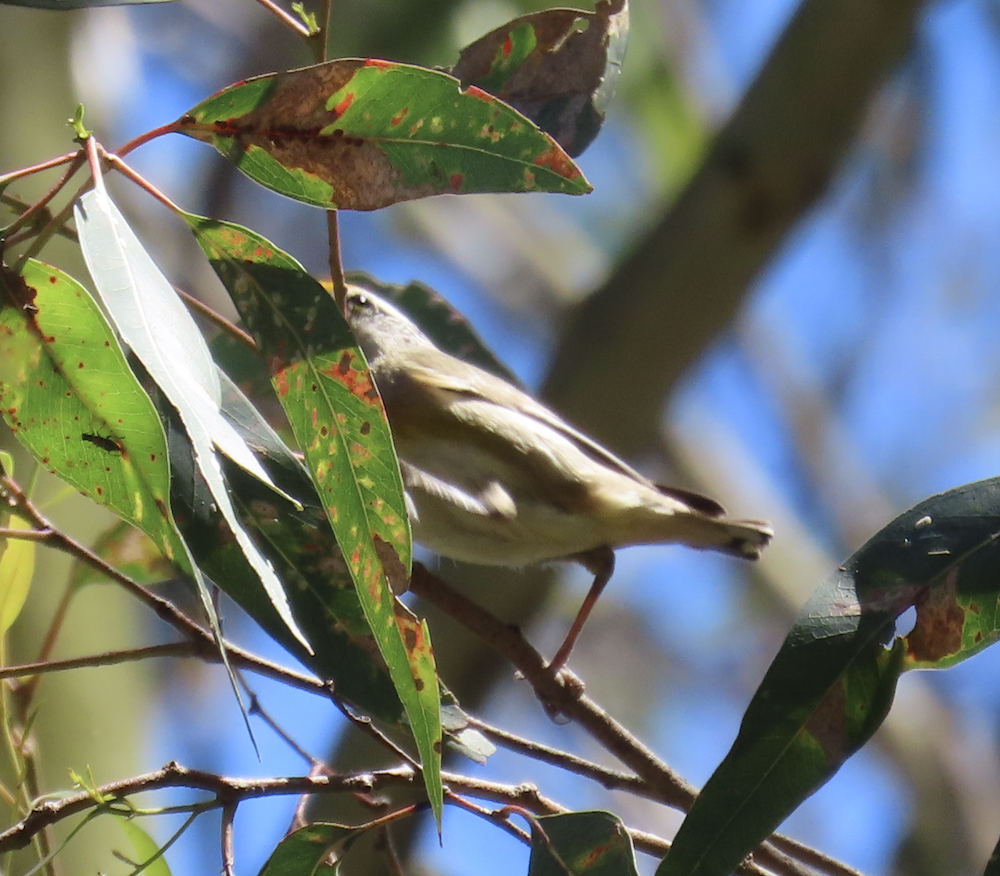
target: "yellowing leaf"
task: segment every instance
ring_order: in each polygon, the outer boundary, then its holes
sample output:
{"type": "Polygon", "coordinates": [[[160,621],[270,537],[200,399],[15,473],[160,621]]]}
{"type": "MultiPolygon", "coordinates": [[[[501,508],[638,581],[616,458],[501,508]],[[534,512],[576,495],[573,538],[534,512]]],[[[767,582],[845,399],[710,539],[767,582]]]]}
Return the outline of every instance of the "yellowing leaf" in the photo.
{"type": "MultiPolygon", "coordinates": [[[[26,600],[35,568],[36,542],[19,538],[8,538],[6,548],[0,558],[0,635],[6,633],[18,616],[26,600]]],[[[18,516],[11,514],[8,527],[13,530],[29,531],[33,528],[29,522],[18,516]]]]}

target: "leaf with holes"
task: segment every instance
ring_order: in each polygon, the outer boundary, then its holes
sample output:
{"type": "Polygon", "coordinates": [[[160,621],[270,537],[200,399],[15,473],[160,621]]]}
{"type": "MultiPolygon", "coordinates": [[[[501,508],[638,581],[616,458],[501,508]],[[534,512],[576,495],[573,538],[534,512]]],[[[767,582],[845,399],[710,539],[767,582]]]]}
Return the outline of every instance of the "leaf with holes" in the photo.
{"type": "Polygon", "coordinates": [[[627,0],[601,0],[593,13],[572,9],[550,9],[522,16],[492,31],[464,48],[452,72],[465,86],[475,85],[507,102],[553,137],[572,156],[580,155],[595,138],[602,125],[619,78],[628,38],[629,18],[627,0]]]}
{"type": "MultiPolygon", "coordinates": [[[[441,726],[439,688],[413,672],[405,639],[410,631],[396,617],[394,592],[407,587],[412,559],[412,546],[400,472],[383,406],[364,359],[331,295],[293,259],[258,234],[234,224],[187,215],[186,219],[268,362],[274,385],[308,465],[329,520],[345,557],[366,617],[386,663],[413,730],[422,763],[425,784],[440,825],[442,793],[440,774],[441,726]]],[[[428,641],[420,653],[430,653],[428,641]]]]}
{"type": "Polygon", "coordinates": [[[402,201],[443,193],[519,192],[540,191],[585,194],[591,187],[562,148],[516,111],[478,88],[461,89],[459,82],[447,74],[412,66],[381,61],[351,59],[334,61],[293,71],[254,78],[232,86],[203,101],[173,125],[174,130],[212,145],[249,177],[281,194],[324,208],[372,210],[402,201]]]}
{"type": "Polygon", "coordinates": [[[585,811],[538,817],[533,825],[529,876],[636,876],[637,872],[634,852],[630,836],[621,820],[614,814],[602,811],[585,811]]]}
{"type": "Polygon", "coordinates": [[[871,736],[888,714],[899,675],[908,668],[945,668],[971,656],[1000,638],[1000,477],[966,485],[924,501],[879,531],[815,592],[798,617],[749,706],[732,749],[705,786],[685,820],[656,876],[726,876],[806,798],[827,781],[871,736]],[[906,637],[893,636],[898,617],[915,607],[916,623],[906,637]]]}

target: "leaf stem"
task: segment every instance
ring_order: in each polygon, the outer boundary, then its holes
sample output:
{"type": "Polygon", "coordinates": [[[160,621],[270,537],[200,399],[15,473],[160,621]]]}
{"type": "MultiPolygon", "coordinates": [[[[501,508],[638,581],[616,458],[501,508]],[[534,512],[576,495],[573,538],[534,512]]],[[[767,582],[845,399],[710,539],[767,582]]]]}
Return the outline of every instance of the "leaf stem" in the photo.
{"type": "Polygon", "coordinates": [[[180,128],[179,121],[174,121],[169,124],[150,130],[143,134],[128,142],[116,150],[114,150],[114,154],[120,157],[126,155],[140,146],[158,137],[171,133],[177,132],[180,128]]]}
{"type": "Polygon", "coordinates": [[[343,311],[346,300],[346,284],[341,256],[338,215],[338,210],[327,210],[328,241],[329,247],[329,264],[331,271],[331,279],[334,298],[339,308],[343,311]]]}
{"type": "Polygon", "coordinates": [[[327,61],[329,56],[329,32],[332,12],[333,0],[323,0],[323,5],[320,17],[320,24],[316,37],[318,44],[318,59],[321,63],[327,61]]]}
{"type": "Polygon", "coordinates": [[[192,309],[221,330],[252,351],[257,351],[258,347],[253,337],[199,299],[179,287],[173,286],[174,290],[185,302],[192,309]]]}
{"type": "Polygon", "coordinates": [[[142,188],[173,212],[181,214],[185,212],[155,186],[128,165],[116,154],[108,152],[100,147],[101,156],[108,162],[110,167],[121,173],[133,182],[142,188]]]}

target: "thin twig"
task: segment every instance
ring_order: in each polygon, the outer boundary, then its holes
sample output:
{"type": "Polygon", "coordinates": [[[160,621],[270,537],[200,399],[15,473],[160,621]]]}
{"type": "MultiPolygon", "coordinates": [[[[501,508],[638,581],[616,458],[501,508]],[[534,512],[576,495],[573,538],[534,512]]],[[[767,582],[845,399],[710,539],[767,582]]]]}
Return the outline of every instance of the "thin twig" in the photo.
{"type": "Polygon", "coordinates": [[[191,308],[195,310],[204,318],[252,351],[258,351],[258,346],[252,336],[197,298],[179,287],[173,286],[174,290],[185,302],[191,308]]]}
{"type": "MultiPolygon", "coordinates": [[[[472,778],[443,771],[442,778],[453,797],[456,788],[478,798],[487,799],[504,804],[505,808],[513,807],[523,809],[541,815],[563,814],[572,811],[541,794],[537,787],[528,783],[510,785],[472,778]]],[[[656,835],[626,827],[628,832],[637,850],[656,856],[662,857],[670,846],[669,841],[656,835]]],[[[493,820],[497,821],[494,813],[493,820]]]]}
{"type": "Polygon", "coordinates": [[[224,876],[235,876],[234,829],[234,821],[238,804],[234,801],[224,805],[222,811],[221,838],[222,868],[224,876]]]}
{"type": "Polygon", "coordinates": [[[159,770],[98,787],[94,795],[89,791],[78,792],[56,800],[38,802],[25,817],[0,835],[0,854],[16,850],[27,845],[38,831],[61,820],[99,806],[107,806],[129,795],[166,788],[185,788],[213,793],[215,799],[204,807],[209,808],[263,797],[309,793],[338,793],[371,790],[378,785],[412,784],[413,772],[408,766],[349,776],[302,776],[249,779],[225,777],[199,770],[188,769],[172,761],[159,770]]]}
{"type": "Polygon", "coordinates": [[[189,640],[181,642],[161,644],[139,648],[105,652],[76,658],[69,658],[58,660],[43,660],[0,668],[0,679],[38,677],[45,674],[82,668],[90,668],[117,665],[134,662],[145,659],[165,657],[201,656],[200,647],[195,643],[189,640]]]}
{"type": "Polygon", "coordinates": [[[382,745],[387,748],[418,772],[421,770],[420,764],[409,754],[390,738],[379,728],[374,723],[369,717],[355,714],[348,705],[344,703],[336,693],[332,683],[328,683],[327,688],[330,698],[335,705],[348,720],[364,733],[370,736],[382,745]]]}
{"type": "Polygon", "coordinates": [[[140,146],[158,137],[181,130],[181,122],[178,120],[151,130],[133,139],[114,151],[113,154],[119,157],[123,157],[140,146]]]}
{"type": "Polygon", "coordinates": [[[861,872],[827,856],[818,851],[784,835],[776,834],[769,839],[769,844],[777,850],[795,858],[822,873],[829,874],[829,876],[864,876],[861,872]]]}
{"type": "Polygon", "coordinates": [[[75,150],[61,156],[49,160],[36,165],[20,169],[0,176],[0,187],[5,186],[17,180],[39,172],[54,168],[73,161],[79,155],[79,150],[75,150]]]}
{"type": "Polygon", "coordinates": [[[8,236],[12,235],[19,229],[44,211],[49,203],[67,184],[72,177],[84,163],[84,157],[82,151],[76,154],[69,167],[60,179],[37,201],[20,214],[16,220],[7,228],[6,232],[8,236]]]}
{"type": "Polygon", "coordinates": [[[544,745],[498,728],[472,716],[467,716],[468,725],[479,730],[498,745],[536,760],[554,765],[597,782],[609,790],[622,790],[654,800],[661,800],[656,792],[641,777],[607,768],[567,752],[544,745]]]}
{"type": "Polygon", "coordinates": [[[52,531],[48,529],[38,529],[24,530],[5,527],[0,527],[0,537],[30,541],[43,542],[50,539],[52,535],[52,531]]]}
{"type": "Polygon", "coordinates": [[[390,831],[388,827],[383,827],[378,830],[374,848],[381,853],[385,861],[387,873],[391,876],[405,876],[401,863],[392,842],[390,831]]]}
{"type": "Polygon", "coordinates": [[[477,805],[454,793],[448,793],[445,800],[482,818],[504,830],[526,845],[530,845],[531,837],[527,832],[512,823],[506,815],[498,815],[496,810],[491,810],[477,805]]]}
{"type": "Polygon", "coordinates": [[[93,179],[89,179],[79,188],[64,208],[54,215],[36,236],[33,242],[20,256],[14,266],[14,271],[19,273],[22,267],[27,260],[36,256],[50,239],[58,232],[69,219],[73,211],[74,206],[81,196],[93,187],[94,183],[93,179]]]}
{"type": "Polygon", "coordinates": [[[279,7],[271,0],[255,0],[262,6],[277,17],[282,23],[294,30],[300,35],[307,39],[313,36],[305,24],[290,14],[279,7]]]}
{"type": "Polygon", "coordinates": [[[248,711],[250,715],[260,717],[284,743],[303,759],[310,766],[310,774],[327,774],[331,776],[334,772],[323,762],[309,753],[264,709],[256,692],[248,686],[244,678],[240,678],[241,682],[250,700],[248,711]]]}

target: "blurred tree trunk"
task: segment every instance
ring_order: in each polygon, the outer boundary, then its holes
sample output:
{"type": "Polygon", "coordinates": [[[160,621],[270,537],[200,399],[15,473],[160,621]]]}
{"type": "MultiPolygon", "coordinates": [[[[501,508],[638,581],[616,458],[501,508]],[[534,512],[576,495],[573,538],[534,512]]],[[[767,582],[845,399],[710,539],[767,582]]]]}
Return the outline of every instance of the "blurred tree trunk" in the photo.
{"type": "Polygon", "coordinates": [[[917,0],[804,0],[733,115],[715,138],[703,163],[671,209],[626,258],[603,289],[584,301],[568,320],[545,389],[545,397],[568,418],[620,452],[632,454],[656,448],[664,400],[685,370],[734,319],[753,281],[796,223],[826,190],[861,123],[872,94],[909,47],[922,3],[917,0]]]}

